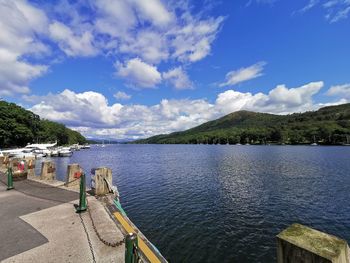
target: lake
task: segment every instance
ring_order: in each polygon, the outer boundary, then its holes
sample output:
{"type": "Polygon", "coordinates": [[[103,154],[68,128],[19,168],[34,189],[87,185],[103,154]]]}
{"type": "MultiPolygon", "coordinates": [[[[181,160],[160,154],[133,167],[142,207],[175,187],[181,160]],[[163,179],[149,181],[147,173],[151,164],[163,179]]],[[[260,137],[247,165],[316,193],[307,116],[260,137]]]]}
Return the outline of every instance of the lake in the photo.
{"type": "Polygon", "coordinates": [[[247,146],[225,145],[107,145],[106,147],[94,146],[89,150],[76,151],[70,158],[53,158],[56,162],[58,178],[64,180],[67,164],[79,162],[88,174],[92,167],[107,166],[113,169],[113,183],[118,187],[121,197],[121,203],[129,217],[170,262],[274,262],[276,257],[275,236],[282,230],[291,224],[297,222],[340,237],[350,241],[350,147],[292,146],[247,146]]]}

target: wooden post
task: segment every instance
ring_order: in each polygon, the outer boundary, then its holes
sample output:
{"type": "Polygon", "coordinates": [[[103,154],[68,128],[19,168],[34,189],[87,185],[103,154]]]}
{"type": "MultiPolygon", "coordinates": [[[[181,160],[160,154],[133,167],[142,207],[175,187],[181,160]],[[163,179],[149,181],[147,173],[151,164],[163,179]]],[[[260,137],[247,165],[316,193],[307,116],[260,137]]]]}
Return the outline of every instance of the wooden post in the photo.
{"type": "Polygon", "coordinates": [[[67,167],[66,179],[65,186],[70,187],[72,187],[79,186],[80,180],[76,180],[78,179],[74,177],[74,176],[76,172],[82,172],[82,170],[79,164],[69,164],[67,167]]]}
{"type": "Polygon", "coordinates": [[[289,262],[298,263],[310,262],[321,263],[349,263],[349,250],[347,242],[339,238],[313,229],[299,224],[293,224],[279,234],[277,236],[277,263],[285,263],[289,262]]]}
{"type": "Polygon", "coordinates": [[[3,168],[4,164],[4,162],[5,156],[0,156],[0,168],[3,168]]]}
{"type": "Polygon", "coordinates": [[[56,178],[56,172],[55,163],[50,161],[44,161],[46,162],[42,162],[41,173],[40,179],[43,180],[55,180],[56,178]]]}
{"type": "Polygon", "coordinates": [[[108,194],[109,192],[110,194],[110,190],[109,186],[112,186],[112,171],[110,168],[104,167],[100,167],[102,168],[97,168],[95,171],[95,178],[94,176],[95,182],[95,195],[99,196],[108,194]]]}
{"type": "Polygon", "coordinates": [[[31,178],[35,177],[36,176],[35,173],[35,163],[36,165],[35,158],[33,157],[26,157],[26,160],[25,158],[27,165],[28,173],[28,177],[31,178]]]}

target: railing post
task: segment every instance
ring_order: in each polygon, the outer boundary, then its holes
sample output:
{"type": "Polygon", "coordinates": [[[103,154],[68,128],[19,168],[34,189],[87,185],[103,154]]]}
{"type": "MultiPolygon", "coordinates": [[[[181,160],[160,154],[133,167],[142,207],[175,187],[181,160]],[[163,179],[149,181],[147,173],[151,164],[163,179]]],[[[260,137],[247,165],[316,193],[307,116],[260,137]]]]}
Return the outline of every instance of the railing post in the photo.
{"type": "Polygon", "coordinates": [[[8,167],[7,172],[8,185],[7,190],[9,190],[14,189],[13,184],[13,179],[12,168],[10,167],[8,167]]]}
{"type": "Polygon", "coordinates": [[[86,181],[85,174],[86,173],[82,172],[80,178],[80,186],[79,203],[79,207],[77,209],[77,213],[83,212],[87,210],[86,193],[86,181]]]}
{"type": "Polygon", "coordinates": [[[138,247],[138,238],[136,234],[134,233],[130,233],[126,236],[125,245],[125,263],[137,263],[138,259],[138,255],[137,251],[138,247]]]}

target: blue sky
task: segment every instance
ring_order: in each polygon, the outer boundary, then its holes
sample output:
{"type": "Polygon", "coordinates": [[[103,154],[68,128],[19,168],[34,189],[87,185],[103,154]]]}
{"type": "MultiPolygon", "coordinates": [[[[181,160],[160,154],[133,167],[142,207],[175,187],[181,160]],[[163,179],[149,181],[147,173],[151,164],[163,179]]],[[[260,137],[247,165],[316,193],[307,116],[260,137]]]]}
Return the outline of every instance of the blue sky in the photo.
{"type": "Polygon", "coordinates": [[[91,138],[134,139],[186,129],[237,110],[248,110],[282,114],[318,109],[323,106],[350,102],[350,18],[350,0],[311,0],[289,1],[284,0],[210,1],[115,0],[73,1],[63,0],[49,1],[2,0],[0,6],[0,96],[6,100],[15,102],[45,118],[63,123],[91,138]]]}

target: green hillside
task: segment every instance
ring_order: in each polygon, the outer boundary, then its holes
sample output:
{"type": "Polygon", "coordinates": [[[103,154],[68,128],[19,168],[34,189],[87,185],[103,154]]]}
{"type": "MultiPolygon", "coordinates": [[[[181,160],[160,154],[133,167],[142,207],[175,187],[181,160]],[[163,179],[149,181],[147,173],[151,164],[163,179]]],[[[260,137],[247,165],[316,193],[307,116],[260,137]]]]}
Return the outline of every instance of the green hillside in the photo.
{"type": "Polygon", "coordinates": [[[0,148],[16,146],[24,146],[28,143],[37,142],[52,142],[57,140],[59,145],[78,143],[82,144],[86,143],[86,139],[79,133],[68,128],[61,124],[46,120],[40,120],[39,116],[13,103],[9,103],[4,101],[0,101],[0,148]]]}
{"type": "Polygon", "coordinates": [[[160,135],[132,142],[134,143],[148,143],[161,144],[165,143],[172,144],[195,144],[200,143],[207,144],[233,144],[240,143],[261,144],[274,143],[297,144],[307,144],[315,142],[328,145],[341,144],[345,143],[350,140],[350,104],[344,104],[342,105],[325,107],[313,112],[297,113],[289,115],[278,115],[245,111],[234,112],[216,120],[210,121],[188,130],[181,132],[177,132],[166,135],[160,135]]]}

